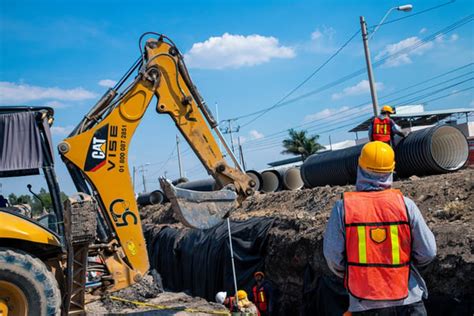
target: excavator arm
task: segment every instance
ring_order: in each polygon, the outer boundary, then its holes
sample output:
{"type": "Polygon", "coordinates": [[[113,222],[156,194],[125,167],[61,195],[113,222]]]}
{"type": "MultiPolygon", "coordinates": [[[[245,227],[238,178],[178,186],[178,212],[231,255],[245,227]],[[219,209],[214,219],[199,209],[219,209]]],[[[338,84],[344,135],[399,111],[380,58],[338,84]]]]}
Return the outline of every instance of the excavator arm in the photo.
{"type": "Polygon", "coordinates": [[[185,224],[199,228],[207,228],[220,222],[229,209],[221,210],[238,196],[239,202],[253,193],[254,182],[241,169],[226,145],[229,154],[233,159],[236,167],[229,166],[224,159],[212,131],[225,143],[216,123],[192,82],[184,64],[182,56],[172,41],[161,34],[157,39],[149,39],[144,46],[144,50],[140,57],[116,86],[108,91],[81,121],[71,134],[58,145],[59,152],[71,175],[78,191],[93,195],[98,202],[99,224],[98,234],[101,245],[94,245],[111,274],[113,280],[111,290],[117,290],[139,281],[149,268],[146,246],[143,234],[128,165],[128,152],[131,140],[135,131],[154,96],[158,100],[156,108],[157,112],[169,114],[180,131],[207,170],[221,187],[232,185],[234,191],[211,193],[186,192],[173,187],[167,180],[161,180],[162,185],[171,198],[174,208],[185,224]],[[138,76],[131,78],[132,73],[138,69],[138,76]],[[128,85],[121,93],[119,89],[127,83],[128,85]]]}

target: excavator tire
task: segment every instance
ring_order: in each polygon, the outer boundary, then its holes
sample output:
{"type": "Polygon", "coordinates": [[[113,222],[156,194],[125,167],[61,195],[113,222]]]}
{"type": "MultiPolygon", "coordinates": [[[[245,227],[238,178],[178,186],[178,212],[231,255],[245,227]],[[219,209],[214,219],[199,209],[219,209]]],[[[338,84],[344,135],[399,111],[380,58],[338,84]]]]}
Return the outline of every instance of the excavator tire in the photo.
{"type": "Polygon", "coordinates": [[[52,315],[60,315],[61,294],[56,279],[41,260],[21,250],[0,247],[0,306],[8,309],[8,315],[18,316],[29,315],[35,316],[52,315]]]}

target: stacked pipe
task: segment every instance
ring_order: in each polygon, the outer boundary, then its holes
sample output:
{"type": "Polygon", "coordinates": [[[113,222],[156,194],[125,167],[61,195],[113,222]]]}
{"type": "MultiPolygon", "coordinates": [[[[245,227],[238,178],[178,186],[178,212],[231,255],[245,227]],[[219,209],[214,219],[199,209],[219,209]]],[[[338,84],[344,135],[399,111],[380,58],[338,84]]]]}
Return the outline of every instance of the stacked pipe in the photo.
{"type": "MultiPolygon", "coordinates": [[[[401,177],[408,177],[412,175],[424,175],[444,173],[457,170],[464,166],[468,158],[468,143],[462,132],[453,126],[445,125],[441,125],[413,132],[399,142],[395,148],[396,166],[396,174],[401,177]]],[[[344,185],[356,182],[358,160],[363,144],[344,149],[310,156],[301,167],[301,175],[306,187],[312,187],[328,185],[344,185]]]]}
{"type": "Polygon", "coordinates": [[[265,192],[275,192],[283,189],[288,190],[296,190],[302,188],[304,184],[301,178],[301,174],[299,168],[295,167],[290,167],[288,168],[269,169],[261,172],[262,182],[262,186],[261,190],[265,192]]]}
{"type": "MultiPolygon", "coordinates": [[[[304,184],[298,167],[291,167],[290,168],[270,169],[260,172],[253,170],[246,170],[246,174],[256,182],[255,191],[272,192],[278,191],[283,189],[288,190],[296,190],[302,188],[304,184]]],[[[177,187],[190,190],[199,191],[213,191],[217,189],[215,179],[209,178],[208,179],[196,180],[178,184],[177,187]]]]}
{"type": "Polygon", "coordinates": [[[165,200],[165,196],[162,191],[158,190],[155,190],[155,191],[143,193],[139,194],[137,198],[137,202],[140,206],[153,205],[160,204],[164,202],[165,200]]]}

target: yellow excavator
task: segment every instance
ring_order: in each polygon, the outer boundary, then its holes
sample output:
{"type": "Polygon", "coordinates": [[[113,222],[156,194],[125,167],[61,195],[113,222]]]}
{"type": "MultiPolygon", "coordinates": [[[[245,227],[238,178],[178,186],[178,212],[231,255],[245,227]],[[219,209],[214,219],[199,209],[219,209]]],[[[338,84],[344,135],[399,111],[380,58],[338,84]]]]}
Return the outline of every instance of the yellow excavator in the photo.
{"type": "Polygon", "coordinates": [[[0,315],[81,315],[85,313],[85,305],[89,299],[128,287],[140,281],[149,269],[148,255],[128,165],[128,152],[131,139],[152,99],[156,97],[156,111],[169,115],[209,173],[224,190],[213,192],[197,192],[176,188],[165,178],[159,180],[177,215],[185,225],[200,229],[210,228],[223,221],[233,207],[254,192],[255,183],[242,169],[217,127],[217,123],[191,80],[182,56],[174,43],[164,35],[148,31],[140,37],[140,56],[115,87],[109,89],[90,110],[66,139],[59,143],[58,151],[79,193],[61,203],[59,187],[54,169],[51,137],[49,129],[53,121],[53,109],[46,107],[0,107],[0,177],[11,177],[43,173],[51,196],[52,210],[43,223],[23,215],[10,205],[0,205],[0,315]],[[228,165],[217,143],[217,137],[224,146],[235,167],[228,165]]]}

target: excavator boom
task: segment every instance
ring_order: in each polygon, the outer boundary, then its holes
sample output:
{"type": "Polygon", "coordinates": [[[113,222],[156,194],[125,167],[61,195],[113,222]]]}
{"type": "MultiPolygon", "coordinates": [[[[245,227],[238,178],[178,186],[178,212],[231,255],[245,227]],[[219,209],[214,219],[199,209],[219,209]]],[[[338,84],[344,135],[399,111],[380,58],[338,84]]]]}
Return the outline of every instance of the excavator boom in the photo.
{"type": "Polygon", "coordinates": [[[163,188],[171,199],[173,207],[185,225],[202,229],[209,228],[221,222],[237,203],[253,193],[254,182],[240,168],[232,153],[228,151],[236,167],[229,166],[225,160],[214,135],[226,143],[217,128],[217,124],[192,82],[185,66],[182,56],[174,44],[166,36],[158,34],[158,38],[148,40],[140,57],[118,84],[106,93],[81,121],[68,138],[59,144],[58,149],[72,177],[78,191],[93,195],[99,204],[99,240],[108,247],[103,252],[106,264],[114,280],[112,290],[118,290],[138,281],[149,268],[146,246],[141,226],[140,218],[131,180],[128,163],[128,152],[133,135],[154,96],[157,100],[156,109],[158,113],[168,114],[207,170],[220,186],[233,189],[215,193],[191,192],[173,187],[165,178],[161,180],[163,188]],[[123,91],[118,91],[137,68],[139,73],[123,91]]]}

